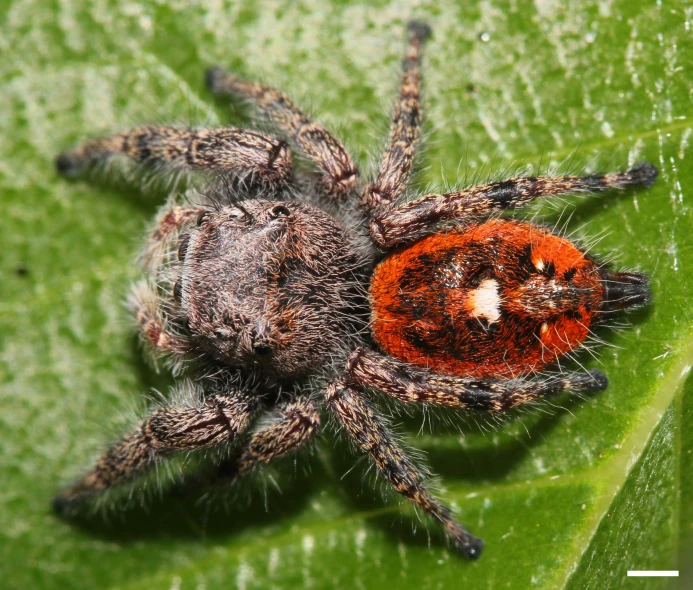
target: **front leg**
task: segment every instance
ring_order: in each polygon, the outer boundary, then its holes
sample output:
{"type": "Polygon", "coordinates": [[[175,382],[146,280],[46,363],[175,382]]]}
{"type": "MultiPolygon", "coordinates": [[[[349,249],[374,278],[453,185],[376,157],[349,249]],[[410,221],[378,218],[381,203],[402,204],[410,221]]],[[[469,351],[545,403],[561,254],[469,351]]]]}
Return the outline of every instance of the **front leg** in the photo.
{"type": "Polygon", "coordinates": [[[180,400],[177,405],[159,407],[137,428],[107,450],[88,473],[76,482],[64,489],[55,499],[54,504],[57,510],[62,512],[97,493],[130,481],[153,467],[163,459],[177,452],[190,451],[218,446],[233,441],[246,430],[255,411],[256,401],[252,396],[232,386],[208,395],[190,385],[177,396],[180,400]]]}
{"type": "Polygon", "coordinates": [[[472,535],[453,518],[451,510],[435,498],[426,488],[421,474],[386,427],[383,420],[368,403],[364,396],[356,389],[349,386],[342,380],[337,380],[328,386],[326,396],[328,407],[333,411],[355,445],[363,451],[368,453],[380,472],[390,483],[395,490],[442,524],[458,551],[467,557],[475,559],[479,557],[484,543],[472,535]]]}
{"type": "Polygon", "coordinates": [[[254,131],[234,128],[201,129],[167,126],[146,126],[89,141],[59,155],[56,161],[58,171],[67,176],[75,176],[91,165],[118,155],[124,155],[136,162],[165,170],[189,170],[230,175],[249,185],[259,185],[271,188],[280,188],[289,182],[292,176],[292,158],[286,142],[254,131]]]}
{"type": "Polygon", "coordinates": [[[538,198],[547,198],[570,194],[600,192],[608,189],[635,186],[650,187],[658,175],[658,170],[650,163],[642,163],[632,169],[624,172],[603,175],[548,177],[518,177],[499,182],[490,183],[444,194],[428,194],[378,212],[374,215],[370,228],[372,238],[382,247],[391,248],[401,243],[415,240],[434,232],[442,222],[463,221],[477,217],[485,217],[495,212],[523,207],[538,198]]]}

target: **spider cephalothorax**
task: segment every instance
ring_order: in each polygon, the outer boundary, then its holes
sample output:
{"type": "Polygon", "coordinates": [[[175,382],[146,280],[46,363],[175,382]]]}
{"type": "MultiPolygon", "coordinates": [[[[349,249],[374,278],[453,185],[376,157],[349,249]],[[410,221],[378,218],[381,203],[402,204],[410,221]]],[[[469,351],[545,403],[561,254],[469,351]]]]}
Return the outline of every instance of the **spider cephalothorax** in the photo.
{"type": "Polygon", "coordinates": [[[580,346],[604,313],[644,304],[650,295],[647,278],[641,273],[612,271],[565,238],[532,223],[497,217],[500,211],[522,207],[536,198],[653,184],[658,171],[646,162],[624,172],[593,176],[519,177],[442,194],[405,195],[420,131],[420,52],[429,33],[427,25],[412,22],[400,93],[393,115],[389,142],[375,180],[361,187],[358,170],[341,143],[278,91],[260,84],[246,82],[213,67],[206,82],[217,95],[235,95],[256,104],[286,140],[243,129],[189,129],[174,127],[145,127],[88,142],[57,158],[58,171],[72,176],[90,164],[120,154],[149,166],[203,171],[212,174],[217,188],[167,207],[157,220],[142,258],[149,277],[137,285],[130,302],[146,341],[194,378],[195,386],[182,386],[169,403],[159,405],[137,428],[109,448],[89,472],[55,498],[62,511],[103,490],[132,480],[172,453],[233,444],[233,453],[219,468],[217,481],[231,482],[259,466],[298,449],[320,429],[322,410],[329,410],[357,448],[367,453],[393,488],[442,524],[457,550],[469,557],[479,557],[483,544],[456,521],[451,511],[427,490],[424,475],[392,435],[372,397],[376,392],[401,402],[497,413],[566,391],[598,391],[607,385],[600,371],[548,374],[543,371],[580,346]],[[321,175],[293,173],[290,145],[318,167],[321,175]],[[358,198],[362,213],[353,213],[358,198]]]}
{"type": "Polygon", "coordinates": [[[176,255],[179,276],[174,283],[172,317],[182,319],[191,350],[200,348],[219,361],[232,367],[257,368],[283,379],[307,375],[353,332],[359,320],[357,297],[361,285],[363,260],[358,255],[352,239],[337,221],[320,209],[303,203],[254,199],[200,212],[193,228],[179,238],[180,242],[176,255]]]}

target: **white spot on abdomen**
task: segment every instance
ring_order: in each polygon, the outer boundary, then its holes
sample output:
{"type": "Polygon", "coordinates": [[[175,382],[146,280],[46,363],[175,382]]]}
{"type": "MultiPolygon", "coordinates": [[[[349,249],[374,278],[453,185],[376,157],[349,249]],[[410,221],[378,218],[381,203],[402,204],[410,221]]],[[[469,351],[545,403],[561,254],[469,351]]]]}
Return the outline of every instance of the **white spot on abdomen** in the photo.
{"type": "Polygon", "coordinates": [[[494,323],[500,319],[500,299],[497,280],[492,279],[486,279],[480,283],[479,287],[469,292],[468,300],[468,308],[472,316],[476,318],[485,318],[489,323],[494,323]]]}

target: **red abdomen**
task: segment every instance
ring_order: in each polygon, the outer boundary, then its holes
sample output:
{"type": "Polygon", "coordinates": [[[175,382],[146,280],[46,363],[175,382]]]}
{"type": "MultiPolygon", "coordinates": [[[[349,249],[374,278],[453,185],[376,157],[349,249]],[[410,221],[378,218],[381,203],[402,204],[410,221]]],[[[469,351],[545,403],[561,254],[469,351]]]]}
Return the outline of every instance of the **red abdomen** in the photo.
{"type": "Polygon", "coordinates": [[[396,358],[442,373],[479,378],[498,375],[515,376],[542,369],[581,344],[587,335],[594,315],[601,308],[604,292],[597,266],[570,242],[528,222],[495,219],[446,233],[434,234],[394,252],[376,267],[371,284],[373,336],[383,351],[396,358]]]}

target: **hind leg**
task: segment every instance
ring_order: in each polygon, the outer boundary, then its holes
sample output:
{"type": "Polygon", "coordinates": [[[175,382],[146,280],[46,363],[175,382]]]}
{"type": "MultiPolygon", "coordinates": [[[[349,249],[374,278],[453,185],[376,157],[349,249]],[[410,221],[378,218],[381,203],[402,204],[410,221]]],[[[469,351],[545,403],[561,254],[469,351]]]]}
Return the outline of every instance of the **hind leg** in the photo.
{"type": "Polygon", "coordinates": [[[404,403],[417,403],[494,413],[502,413],[519,406],[538,400],[553,397],[567,391],[576,392],[590,392],[603,390],[607,384],[607,378],[598,370],[582,373],[572,373],[551,379],[492,378],[478,379],[431,373],[367,349],[359,349],[350,356],[344,378],[357,386],[375,390],[404,403]]]}
{"type": "Polygon", "coordinates": [[[442,524],[458,551],[469,558],[479,558],[484,543],[475,537],[453,518],[452,511],[433,496],[427,489],[422,475],[404,450],[396,441],[385,425],[383,418],[376,413],[363,394],[340,379],[329,385],[326,394],[327,405],[334,413],[354,444],[361,450],[369,455],[381,474],[395,490],[419,508],[442,524]]]}

